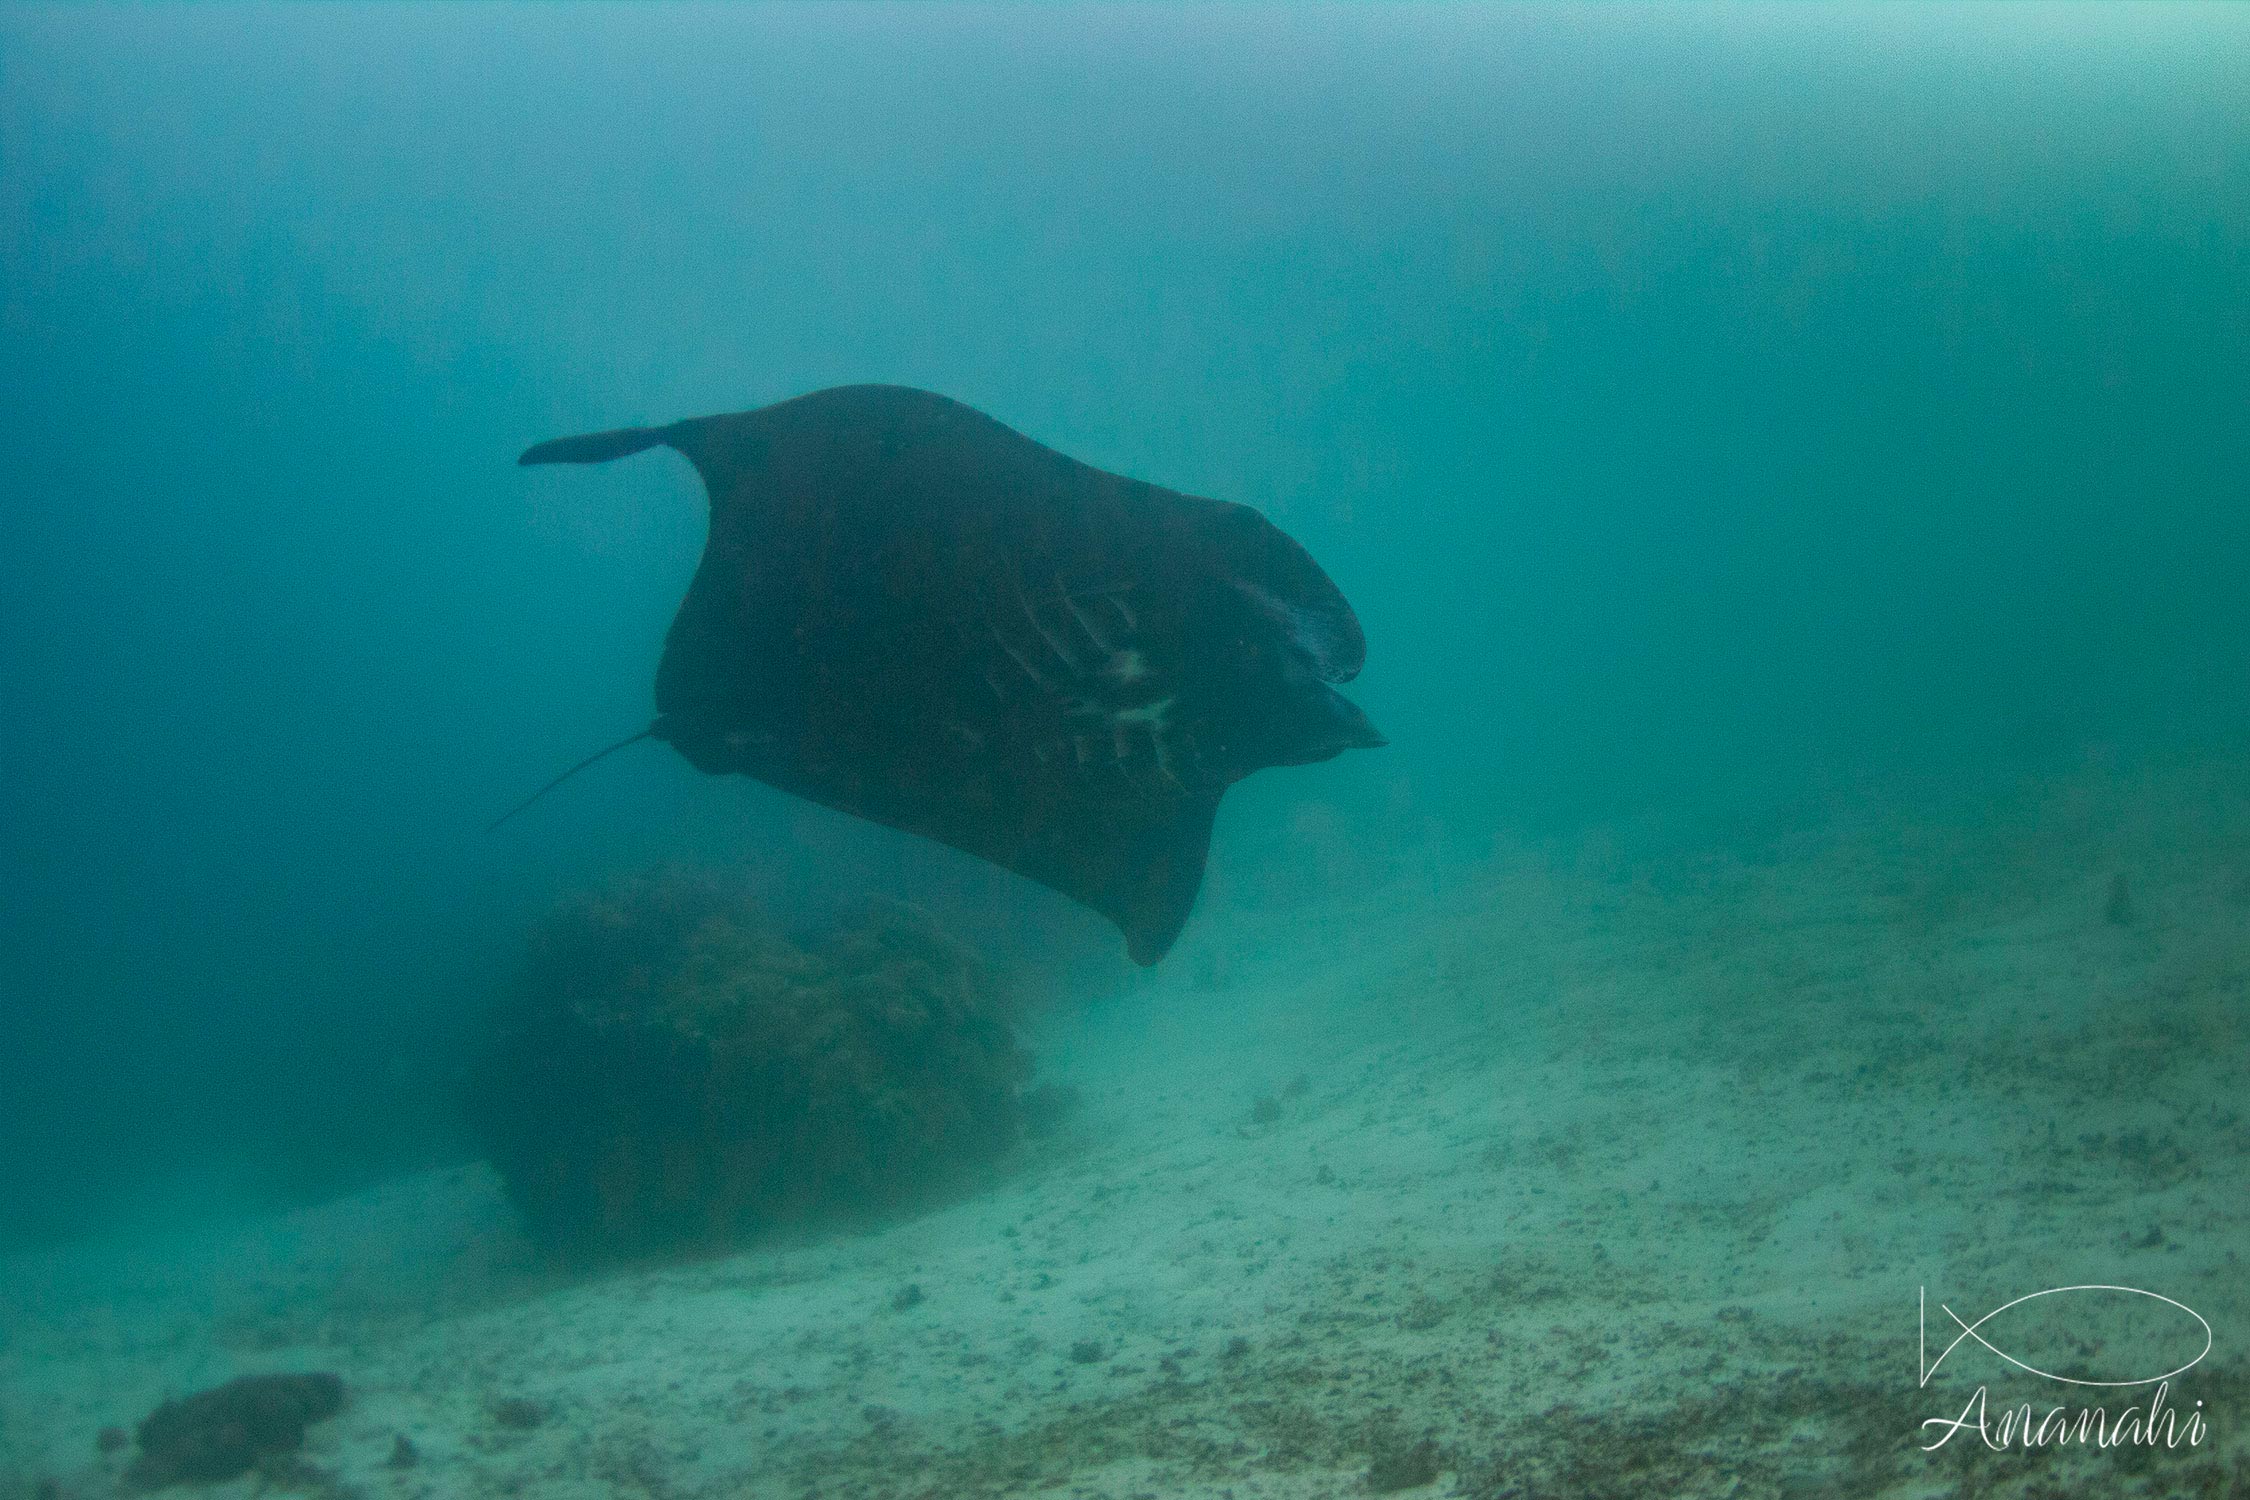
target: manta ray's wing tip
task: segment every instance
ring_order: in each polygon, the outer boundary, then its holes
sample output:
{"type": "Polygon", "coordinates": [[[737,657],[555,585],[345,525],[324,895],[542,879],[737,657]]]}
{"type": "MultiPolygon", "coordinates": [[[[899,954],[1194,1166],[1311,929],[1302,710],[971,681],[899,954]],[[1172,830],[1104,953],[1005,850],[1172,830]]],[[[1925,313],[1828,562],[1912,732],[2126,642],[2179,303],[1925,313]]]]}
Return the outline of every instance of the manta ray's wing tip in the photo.
{"type": "Polygon", "coordinates": [[[633,427],[609,430],[541,442],[525,450],[517,460],[519,466],[532,466],[556,463],[588,464],[605,462],[637,453],[668,440],[670,428],[633,427]]]}

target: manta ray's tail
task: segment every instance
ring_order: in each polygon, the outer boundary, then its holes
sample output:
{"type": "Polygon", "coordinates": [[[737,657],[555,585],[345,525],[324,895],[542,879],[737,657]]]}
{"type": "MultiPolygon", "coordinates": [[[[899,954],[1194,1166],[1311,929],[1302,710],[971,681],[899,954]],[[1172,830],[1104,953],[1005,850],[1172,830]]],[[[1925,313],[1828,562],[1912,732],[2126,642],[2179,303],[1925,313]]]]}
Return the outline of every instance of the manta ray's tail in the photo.
{"type": "Polygon", "coordinates": [[[488,825],[485,831],[491,833],[528,808],[564,782],[608,756],[655,734],[653,726],[606,747],[587,757],[555,777],[488,825]]]}
{"type": "Polygon", "coordinates": [[[555,463],[587,464],[604,462],[638,453],[669,440],[671,427],[636,427],[611,430],[551,440],[534,445],[519,456],[518,465],[528,466],[555,463]]]}

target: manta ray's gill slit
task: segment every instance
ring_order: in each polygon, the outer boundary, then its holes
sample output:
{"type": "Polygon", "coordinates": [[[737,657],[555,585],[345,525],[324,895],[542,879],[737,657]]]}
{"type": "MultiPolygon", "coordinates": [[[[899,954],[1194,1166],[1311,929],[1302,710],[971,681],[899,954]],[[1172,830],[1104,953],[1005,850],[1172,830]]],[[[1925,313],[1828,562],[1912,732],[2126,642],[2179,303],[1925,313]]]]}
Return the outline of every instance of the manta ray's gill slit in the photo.
{"type": "Polygon", "coordinates": [[[1059,696],[1059,689],[1041,673],[1028,657],[995,626],[992,632],[994,641],[1000,648],[1042,692],[1051,697],[1059,696]]]}
{"type": "Polygon", "coordinates": [[[1171,714],[1176,699],[1169,696],[1133,708],[1120,711],[1112,718],[1122,740],[1131,728],[1146,731],[1151,756],[1161,777],[1184,789],[1184,784],[1174,769],[1176,756],[1171,740],[1174,726],[1171,714]]]}
{"type": "Polygon", "coordinates": [[[1062,636],[1041,617],[1028,598],[1019,590],[1016,595],[1017,602],[1025,617],[1056,659],[1062,663],[1073,677],[1085,677],[1085,669],[1064,643],[1062,636]]]}
{"type": "MultiPolygon", "coordinates": [[[[1175,699],[1168,697],[1124,708],[1074,699],[1064,705],[1067,717],[1099,719],[1083,731],[1073,730],[1053,742],[1055,748],[1068,746],[1067,759],[1078,770],[1107,775],[1112,772],[1136,796],[1153,802],[1189,790],[1180,768],[1195,761],[1193,739],[1176,726],[1171,714],[1175,699]]],[[[1038,765],[1052,764],[1052,749],[1043,743],[1034,751],[1038,765]]]]}
{"type": "Polygon", "coordinates": [[[970,621],[957,619],[950,624],[957,650],[990,691],[998,704],[1005,706],[1010,702],[1010,693],[1003,679],[1005,674],[996,669],[986,648],[985,634],[993,634],[988,630],[982,635],[970,621]]]}
{"type": "Polygon", "coordinates": [[[1176,761],[1184,756],[1192,761],[1195,754],[1195,747],[1192,735],[1184,732],[1180,736],[1180,748],[1175,750],[1169,735],[1155,737],[1152,742],[1156,753],[1159,769],[1162,775],[1182,791],[1186,791],[1186,784],[1175,768],[1176,761]]]}
{"type": "Polygon", "coordinates": [[[1152,733],[1159,733],[1168,725],[1170,711],[1176,699],[1167,697],[1116,711],[1114,717],[1117,722],[1147,726],[1152,733]]]}
{"type": "Polygon", "coordinates": [[[1107,655],[1116,653],[1116,646],[1101,630],[1075,597],[1064,588],[1058,575],[1057,585],[1062,603],[1095,648],[1107,655]]]}

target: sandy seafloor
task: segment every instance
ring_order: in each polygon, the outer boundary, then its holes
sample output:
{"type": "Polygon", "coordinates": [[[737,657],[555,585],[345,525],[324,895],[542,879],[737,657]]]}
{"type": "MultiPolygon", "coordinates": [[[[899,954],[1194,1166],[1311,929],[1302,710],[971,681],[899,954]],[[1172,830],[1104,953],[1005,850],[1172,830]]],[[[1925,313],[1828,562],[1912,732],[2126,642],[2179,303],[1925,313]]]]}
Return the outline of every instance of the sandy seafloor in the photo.
{"type": "MultiPolygon", "coordinates": [[[[1403,858],[1324,838],[1317,812],[1261,836],[1227,824],[1211,902],[1176,955],[1137,989],[1046,1013],[1034,1040],[1046,1074],[1084,1090],[1080,1113],[996,1187],[889,1229],[591,1278],[541,1268],[483,1169],[441,1172],[270,1221],[52,1250],[0,1266],[0,1496],[114,1494],[129,1454],[98,1455],[96,1432],[238,1372],[332,1368],[349,1382],[344,1414],[314,1429],[296,1467],[208,1492],[415,1496],[1348,1496],[1436,1471],[1414,1494],[1476,1496],[2250,1495],[2250,778],[2241,766],[2085,771],[1973,794],[1864,801],[1741,825],[1403,858]],[[2169,1385],[2171,1407],[2205,1417],[2199,1446],[1999,1453],[1960,1439],[1925,1454],[1920,1422],[1957,1415],[1981,1382],[1991,1405],[2147,1399],[2038,1379],[1969,1344],[1917,1387],[1917,1294],[1973,1317],[2027,1292],[2089,1282],[2145,1288],[2193,1307],[2214,1329],[2211,1354],[2169,1385]],[[1295,843],[1324,859],[1324,898],[1254,901],[1228,881],[1295,843]],[[2130,913],[2107,910],[2121,873],[2130,913]]],[[[1994,1342],[2029,1362],[2095,1379],[2156,1374],[2202,1342],[2145,1297],[2044,1299],[1994,1342]]]]}

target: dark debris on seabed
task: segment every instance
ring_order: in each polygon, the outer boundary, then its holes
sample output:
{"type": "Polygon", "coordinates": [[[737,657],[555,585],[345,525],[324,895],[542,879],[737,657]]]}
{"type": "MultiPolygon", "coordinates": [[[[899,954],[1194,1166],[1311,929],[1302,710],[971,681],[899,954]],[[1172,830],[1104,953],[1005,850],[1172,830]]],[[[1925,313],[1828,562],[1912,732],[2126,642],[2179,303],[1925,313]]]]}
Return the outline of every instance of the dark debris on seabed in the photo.
{"type": "Polygon", "coordinates": [[[96,1463],[67,1480],[57,1476],[0,1478],[0,1500],[79,1500],[83,1497],[181,1493],[248,1478],[257,1489],[326,1495],[338,1493],[336,1477],[299,1456],[308,1429],[337,1415],[344,1408],[345,1384],[339,1375],[324,1371],[249,1375],[158,1404],[130,1433],[114,1423],[97,1428],[89,1443],[96,1463]]]}
{"type": "Polygon", "coordinates": [[[309,1427],[341,1411],[345,1392],[341,1378],[331,1372],[245,1376],[184,1398],[166,1401],[139,1424],[135,1435],[139,1452],[123,1478],[128,1491],[151,1491],[184,1484],[208,1484],[239,1477],[256,1469],[285,1471],[309,1427]]]}

